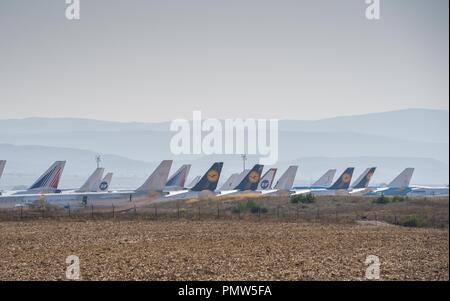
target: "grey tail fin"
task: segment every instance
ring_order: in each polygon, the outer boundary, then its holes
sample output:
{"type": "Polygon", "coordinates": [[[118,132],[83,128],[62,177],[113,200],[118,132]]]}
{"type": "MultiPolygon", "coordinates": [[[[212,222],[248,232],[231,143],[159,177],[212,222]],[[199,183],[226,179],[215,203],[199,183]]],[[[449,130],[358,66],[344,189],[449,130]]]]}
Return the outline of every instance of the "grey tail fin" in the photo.
{"type": "Polygon", "coordinates": [[[145,192],[162,191],[165,186],[170,170],[173,161],[171,160],[163,160],[159,165],[143,184],[138,188],[137,187],[136,192],[145,192]]]}
{"type": "Polygon", "coordinates": [[[414,168],[406,168],[389,184],[388,183],[388,187],[393,188],[405,188],[409,186],[410,182],[414,172],[414,168]]]}
{"type": "Polygon", "coordinates": [[[184,187],[185,185],[186,180],[188,176],[191,166],[190,164],[185,164],[180,167],[169,179],[166,184],[166,186],[173,187],[184,187]]]}
{"type": "Polygon", "coordinates": [[[312,184],[312,187],[322,187],[326,188],[330,186],[331,185],[336,172],[336,169],[330,169],[320,178],[316,182],[312,184]]]}
{"type": "Polygon", "coordinates": [[[230,190],[234,188],[233,183],[238,176],[239,178],[239,174],[238,173],[234,173],[229,177],[221,187],[220,190],[230,190]]]}
{"type": "Polygon", "coordinates": [[[298,166],[294,165],[293,166],[289,166],[289,167],[286,171],[280,178],[275,186],[275,189],[282,190],[289,190],[292,188],[295,178],[298,168],[298,166]]]}
{"type": "Polygon", "coordinates": [[[1,178],[6,164],[6,160],[0,160],[0,178],[1,178]]]}
{"type": "Polygon", "coordinates": [[[192,179],[191,183],[186,187],[190,188],[194,187],[198,182],[201,178],[201,176],[196,176],[192,179]]]}
{"type": "Polygon", "coordinates": [[[104,168],[100,168],[100,167],[93,172],[87,180],[77,191],[78,192],[87,192],[96,191],[97,188],[102,177],[104,172],[104,168]]]}

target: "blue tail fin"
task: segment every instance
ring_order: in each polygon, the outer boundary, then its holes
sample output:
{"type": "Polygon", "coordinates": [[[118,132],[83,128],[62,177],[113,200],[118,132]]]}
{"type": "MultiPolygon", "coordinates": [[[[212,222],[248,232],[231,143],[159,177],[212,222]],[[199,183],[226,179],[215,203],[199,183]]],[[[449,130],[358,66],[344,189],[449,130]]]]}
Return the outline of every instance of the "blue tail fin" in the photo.
{"type": "Polygon", "coordinates": [[[353,186],[353,188],[357,189],[362,188],[367,188],[372,177],[376,169],[376,167],[372,167],[365,170],[365,171],[357,180],[353,186]]]}
{"type": "Polygon", "coordinates": [[[261,176],[264,165],[256,164],[247,174],[245,177],[239,184],[235,189],[243,191],[248,190],[256,190],[258,186],[261,176]]]}
{"type": "Polygon", "coordinates": [[[328,188],[331,190],[349,189],[350,184],[354,169],[353,167],[349,167],[351,168],[347,168],[344,172],[331,187],[328,188]]]}
{"type": "Polygon", "coordinates": [[[223,162],[217,162],[212,165],[212,166],[207,172],[200,180],[191,190],[192,191],[200,191],[207,190],[214,191],[216,188],[220,177],[221,169],[222,171],[223,162]]]}

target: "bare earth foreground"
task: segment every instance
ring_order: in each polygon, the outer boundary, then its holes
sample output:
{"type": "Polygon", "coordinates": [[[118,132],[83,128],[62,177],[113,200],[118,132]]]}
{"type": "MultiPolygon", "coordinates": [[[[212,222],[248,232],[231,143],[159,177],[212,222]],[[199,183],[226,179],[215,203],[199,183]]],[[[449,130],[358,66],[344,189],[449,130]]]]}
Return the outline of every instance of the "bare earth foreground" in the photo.
{"type": "Polygon", "coordinates": [[[408,279],[448,280],[449,256],[448,229],[423,229],[369,224],[323,225],[312,223],[261,222],[249,221],[191,221],[187,220],[167,221],[70,221],[40,220],[24,222],[0,222],[0,280],[64,280],[67,265],[65,261],[68,255],[77,255],[80,259],[81,276],[83,280],[323,280],[364,280],[366,267],[365,260],[368,255],[377,255],[381,260],[381,280],[408,279]]]}

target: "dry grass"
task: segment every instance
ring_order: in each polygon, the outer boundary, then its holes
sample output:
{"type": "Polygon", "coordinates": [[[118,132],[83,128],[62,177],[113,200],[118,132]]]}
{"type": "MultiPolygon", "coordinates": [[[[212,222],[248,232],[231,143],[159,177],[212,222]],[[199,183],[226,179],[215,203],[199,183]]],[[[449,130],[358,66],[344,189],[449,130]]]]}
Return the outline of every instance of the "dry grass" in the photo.
{"type": "Polygon", "coordinates": [[[380,226],[351,224],[329,225],[310,223],[294,223],[266,221],[210,220],[201,221],[183,220],[133,220],[61,221],[45,219],[17,222],[0,222],[0,280],[59,280],[65,278],[65,257],[72,254],[80,257],[82,279],[89,280],[309,280],[363,280],[366,267],[364,262],[367,255],[378,255],[381,261],[381,279],[448,280],[449,256],[448,230],[407,228],[395,226],[380,226]]]}

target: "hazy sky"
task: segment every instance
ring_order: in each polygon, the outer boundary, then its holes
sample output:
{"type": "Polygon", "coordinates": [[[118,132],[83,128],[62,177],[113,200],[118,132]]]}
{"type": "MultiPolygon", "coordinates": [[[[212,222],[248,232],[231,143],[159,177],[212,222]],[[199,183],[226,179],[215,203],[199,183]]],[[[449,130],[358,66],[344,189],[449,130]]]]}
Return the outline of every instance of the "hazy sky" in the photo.
{"type": "Polygon", "coordinates": [[[65,20],[65,0],[0,0],[0,118],[40,116],[61,117],[78,117],[125,121],[160,121],[183,117],[190,118],[193,110],[202,110],[205,117],[242,117],[312,119],[416,107],[448,109],[449,52],[448,0],[381,0],[381,21],[370,21],[365,18],[365,0],[157,0],[81,0],[81,21],[65,20]]]}

